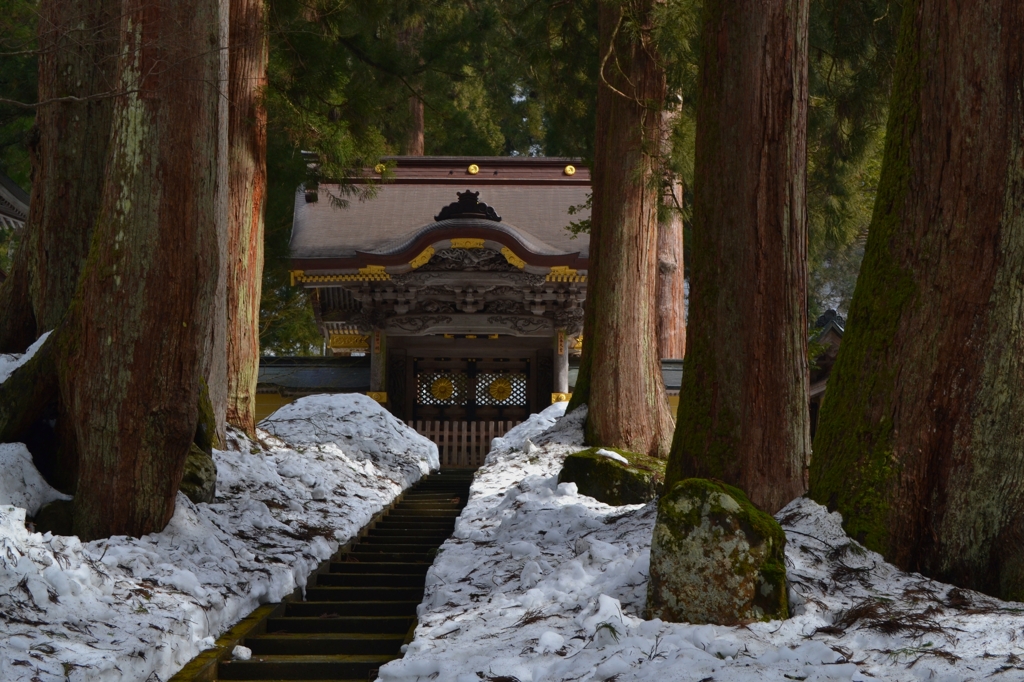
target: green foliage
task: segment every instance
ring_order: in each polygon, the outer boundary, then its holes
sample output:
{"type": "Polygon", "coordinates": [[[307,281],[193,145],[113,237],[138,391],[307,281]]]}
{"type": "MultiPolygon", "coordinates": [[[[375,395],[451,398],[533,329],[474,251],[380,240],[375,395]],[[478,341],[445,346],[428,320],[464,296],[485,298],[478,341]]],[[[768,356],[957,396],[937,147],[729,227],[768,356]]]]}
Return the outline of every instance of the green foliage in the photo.
{"type": "Polygon", "coordinates": [[[512,102],[505,117],[506,153],[534,154],[541,153],[550,156],[580,157],[589,162],[593,157],[598,61],[596,0],[574,0],[570,2],[538,3],[531,0],[487,0],[477,5],[499,18],[481,44],[489,70],[480,70],[493,79],[492,93],[499,98],[506,92],[511,98],[492,102],[512,102]]]}
{"type": "Polygon", "coordinates": [[[868,0],[852,3],[841,0],[812,0],[810,5],[809,38],[808,193],[810,289],[810,317],[815,317],[829,307],[847,311],[857,274],[877,190],[902,0],[868,0]]]}
{"type": "MultiPolygon", "coordinates": [[[[31,0],[0,0],[0,98],[31,104],[37,100],[37,58],[35,53],[37,16],[36,3],[31,0]]],[[[35,110],[0,101],[0,172],[8,176],[21,187],[27,190],[30,185],[29,139],[35,119],[35,110]]],[[[17,242],[17,236],[12,229],[0,226],[0,269],[10,271],[17,242]]]]}
{"type": "MultiPolygon", "coordinates": [[[[0,0],[0,98],[8,99],[27,104],[35,104],[37,97],[37,57],[35,53],[36,42],[37,3],[31,0],[0,0]]],[[[23,188],[29,187],[30,167],[28,153],[28,137],[34,122],[35,114],[34,110],[12,104],[0,102],[0,171],[10,177],[23,188]]]]}

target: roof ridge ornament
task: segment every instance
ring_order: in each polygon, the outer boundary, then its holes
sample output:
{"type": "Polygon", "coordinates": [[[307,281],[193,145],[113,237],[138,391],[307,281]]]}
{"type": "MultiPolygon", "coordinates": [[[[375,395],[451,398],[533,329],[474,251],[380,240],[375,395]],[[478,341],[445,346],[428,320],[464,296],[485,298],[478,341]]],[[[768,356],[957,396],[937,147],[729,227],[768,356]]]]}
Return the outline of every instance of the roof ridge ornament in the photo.
{"type": "Polygon", "coordinates": [[[451,219],[482,219],[500,222],[501,218],[496,214],[495,210],[484,203],[478,200],[479,192],[468,191],[456,193],[460,201],[452,203],[441,209],[440,213],[434,217],[435,221],[451,219]]]}

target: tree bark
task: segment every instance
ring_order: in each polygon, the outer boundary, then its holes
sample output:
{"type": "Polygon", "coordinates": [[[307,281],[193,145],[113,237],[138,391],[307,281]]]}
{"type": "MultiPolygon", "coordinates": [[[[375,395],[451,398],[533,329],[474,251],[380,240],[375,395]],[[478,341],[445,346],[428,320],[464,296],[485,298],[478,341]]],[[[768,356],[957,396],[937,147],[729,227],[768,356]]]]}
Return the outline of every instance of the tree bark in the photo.
{"type": "Polygon", "coordinates": [[[231,0],[229,95],[230,210],[228,251],[229,255],[227,284],[228,300],[227,378],[228,382],[227,421],[251,436],[255,434],[255,398],[259,361],[259,316],[263,265],[264,217],[267,182],[266,169],[267,115],[263,100],[263,90],[267,81],[268,42],[264,0],[231,0]]]}
{"type": "Polygon", "coordinates": [[[109,159],[92,247],[77,292],[62,326],[57,362],[60,399],[73,426],[80,456],[77,492],[74,499],[74,531],[84,540],[119,534],[138,536],[163,529],[172,514],[185,458],[196,431],[201,367],[210,332],[217,257],[216,219],[219,52],[218,0],[122,0],[116,85],[124,93],[115,99],[109,159]]]}
{"type": "Polygon", "coordinates": [[[1024,4],[1011,0],[951,5],[935,0],[912,0],[905,3],[880,184],[861,273],[852,302],[847,329],[822,408],[811,472],[811,494],[816,500],[842,512],[847,532],[902,568],[1011,600],[1024,599],[1024,398],[1019,390],[1024,381],[1024,289],[1020,286],[1024,265],[1024,59],[1019,43],[1024,31],[1024,4]]]}
{"type": "MultiPolygon", "coordinates": [[[[662,204],[658,228],[658,273],[657,296],[658,320],[658,348],[660,357],[677,359],[684,357],[686,335],[683,213],[683,186],[677,177],[671,176],[667,187],[663,187],[662,204]]],[[[677,115],[666,110],[663,114],[662,147],[662,159],[668,159],[672,151],[671,132],[677,115]]]]}
{"type": "Polygon", "coordinates": [[[586,328],[584,334],[583,383],[589,409],[586,430],[588,442],[664,457],[667,453],[672,423],[661,375],[657,341],[657,308],[656,304],[658,227],[657,212],[660,199],[660,165],[661,113],[665,96],[665,75],[651,37],[653,0],[635,0],[622,7],[599,3],[598,15],[603,77],[599,85],[594,170],[592,224],[586,328]]]}
{"type": "Polygon", "coordinates": [[[767,0],[755,4],[716,2],[705,4],[702,28],[695,165],[693,246],[691,251],[689,331],[676,432],[666,478],[666,488],[686,477],[716,478],[743,489],[758,507],[773,513],[802,493],[809,448],[806,324],[806,221],[807,0],[767,0]]]}
{"type": "Polygon", "coordinates": [[[425,135],[424,102],[420,97],[414,94],[409,97],[410,121],[410,128],[403,153],[408,156],[423,156],[425,152],[425,135]]]}
{"type": "Polygon", "coordinates": [[[39,7],[39,64],[38,97],[41,102],[65,96],[97,97],[84,102],[49,102],[38,109],[36,123],[39,134],[33,149],[33,177],[29,215],[15,267],[0,296],[0,352],[21,352],[43,332],[56,328],[73,296],[89,248],[93,227],[101,201],[102,179],[106,162],[113,98],[102,94],[113,92],[118,8],[117,0],[43,0],[39,7]]]}
{"type": "MultiPolygon", "coordinates": [[[[29,283],[28,251],[24,241],[19,245],[11,271],[0,286],[0,353],[23,353],[36,338],[36,321],[32,310],[29,283]]],[[[23,240],[28,240],[29,229],[26,225],[23,240]]]]}

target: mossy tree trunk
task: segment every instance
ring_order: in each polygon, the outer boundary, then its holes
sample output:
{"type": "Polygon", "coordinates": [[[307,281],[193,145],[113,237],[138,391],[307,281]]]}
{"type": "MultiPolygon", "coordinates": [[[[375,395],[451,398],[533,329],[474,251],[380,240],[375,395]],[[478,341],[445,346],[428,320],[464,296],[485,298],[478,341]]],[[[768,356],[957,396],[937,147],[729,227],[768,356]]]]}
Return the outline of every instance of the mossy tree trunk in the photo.
{"type": "Polygon", "coordinates": [[[806,238],[807,0],[772,0],[755,4],[714,1],[705,3],[702,25],[695,166],[693,243],[691,252],[689,329],[677,424],[665,489],[687,477],[716,478],[743,489],[756,505],[772,514],[803,492],[809,445],[806,328],[806,238]]]}
{"type": "Polygon", "coordinates": [[[581,383],[589,409],[586,430],[588,442],[665,457],[673,426],[661,377],[657,341],[658,217],[661,183],[659,157],[661,114],[665,96],[665,75],[652,41],[653,0],[632,0],[623,4],[599,3],[598,15],[603,75],[599,85],[594,170],[592,224],[587,312],[581,383]]]}
{"type": "Polygon", "coordinates": [[[59,394],[76,437],[79,456],[78,486],[74,501],[74,531],[85,540],[117,534],[139,535],[163,529],[172,514],[185,459],[195,434],[202,365],[211,331],[215,273],[219,267],[216,220],[219,60],[218,0],[122,0],[116,86],[124,93],[115,99],[109,161],[89,255],[67,316],[56,334],[59,394]]]}
{"type": "Polygon", "coordinates": [[[810,481],[812,498],[842,512],[847,532],[902,568],[1009,599],[1024,599],[1024,337],[1024,287],[1024,56],[1019,39],[1024,33],[1024,5],[1014,0],[962,4],[955,9],[937,0],[913,0],[905,2],[881,179],[864,258],[839,356],[830,378],[816,436],[810,481]]]}
{"type": "Polygon", "coordinates": [[[228,243],[227,304],[228,329],[227,338],[227,422],[251,435],[255,434],[255,398],[259,361],[259,315],[263,267],[264,218],[267,181],[266,171],[267,115],[263,99],[263,90],[267,82],[268,41],[265,0],[231,0],[229,52],[229,117],[229,178],[230,203],[228,243]]]}
{"type": "Polygon", "coordinates": [[[27,225],[12,272],[0,292],[0,352],[22,352],[42,333],[55,328],[65,313],[75,290],[88,249],[101,197],[113,103],[115,56],[119,5],[118,0],[43,0],[39,6],[39,59],[37,136],[32,146],[33,181],[27,225]],[[84,101],[50,101],[68,96],[91,98],[84,101]]]}

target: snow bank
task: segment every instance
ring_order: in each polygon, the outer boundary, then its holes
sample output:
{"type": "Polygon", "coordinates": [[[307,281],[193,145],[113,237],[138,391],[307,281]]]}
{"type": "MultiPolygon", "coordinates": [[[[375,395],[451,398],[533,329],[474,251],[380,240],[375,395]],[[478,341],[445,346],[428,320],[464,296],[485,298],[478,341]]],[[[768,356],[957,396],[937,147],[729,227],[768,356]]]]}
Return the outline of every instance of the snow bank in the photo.
{"type": "Polygon", "coordinates": [[[416,635],[404,658],[382,667],[379,680],[390,682],[436,679],[463,682],[495,679],[531,682],[571,680],[759,682],[763,680],[949,682],[973,679],[1024,680],[1024,608],[899,571],[845,536],[839,516],[806,499],[797,499],[777,515],[788,535],[787,558],[794,616],[788,620],[734,627],[664,623],[643,618],[649,566],[650,541],[656,513],[654,504],[611,507],[577,493],[575,484],[556,484],[564,455],[581,448],[583,413],[573,412],[545,431],[544,422],[558,416],[551,408],[495,442],[495,447],[475,479],[469,503],[429,572],[416,635]]]}
{"type": "Polygon", "coordinates": [[[42,506],[54,500],[70,498],[50,486],[38,471],[33,463],[31,454],[22,443],[0,443],[0,497],[0,505],[9,505],[22,508],[34,516],[42,506]]]}
{"type": "MultiPolygon", "coordinates": [[[[433,470],[439,469],[440,464],[436,445],[404,424],[374,400],[362,394],[335,394],[303,397],[281,408],[262,422],[260,427],[283,441],[291,443],[334,444],[345,447],[346,451],[361,461],[371,460],[379,466],[404,467],[410,464],[409,453],[415,453],[433,470]]],[[[426,473],[426,469],[420,469],[421,474],[426,473]]]]}
{"type": "Polygon", "coordinates": [[[29,361],[42,345],[49,336],[51,332],[47,332],[38,339],[22,354],[0,354],[0,383],[2,383],[19,367],[29,361]]]}
{"type": "Polygon", "coordinates": [[[405,488],[437,464],[436,448],[389,416],[377,404],[362,396],[316,396],[297,401],[298,409],[272,416],[264,425],[294,440],[288,443],[265,432],[257,444],[236,433],[229,437],[234,449],[213,452],[219,470],[216,503],[195,505],[180,493],[172,520],[162,532],[139,538],[117,537],[85,544],[75,538],[28,532],[25,526],[25,511],[56,495],[48,486],[42,487],[22,445],[0,445],[0,525],[0,678],[5,682],[62,680],[100,682],[119,680],[164,681],[234,623],[261,604],[277,601],[305,583],[308,575],[405,488]]]}

